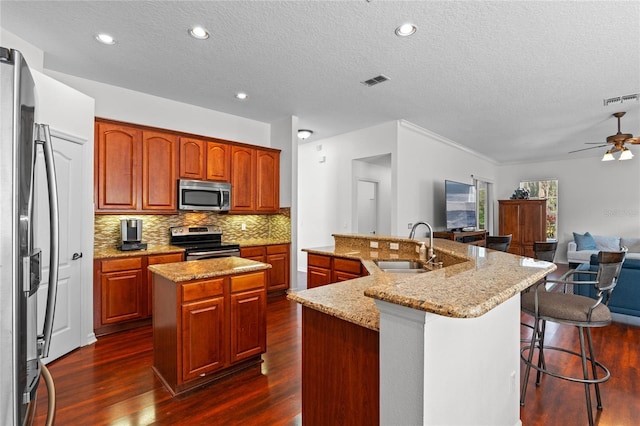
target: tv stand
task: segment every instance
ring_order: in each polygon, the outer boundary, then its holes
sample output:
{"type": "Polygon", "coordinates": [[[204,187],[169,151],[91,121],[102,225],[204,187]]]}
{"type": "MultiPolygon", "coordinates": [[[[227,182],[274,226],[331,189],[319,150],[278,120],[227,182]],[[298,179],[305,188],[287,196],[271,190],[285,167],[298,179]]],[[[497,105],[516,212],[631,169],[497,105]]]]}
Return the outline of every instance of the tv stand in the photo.
{"type": "Polygon", "coordinates": [[[439,231],[434,232],[434,238],[439,238],[446,239],[458,242],[472,245],[485,246],[486,244],[486,238],[487,232],[484,230],[480,230],[478,231],[439,231]]]}

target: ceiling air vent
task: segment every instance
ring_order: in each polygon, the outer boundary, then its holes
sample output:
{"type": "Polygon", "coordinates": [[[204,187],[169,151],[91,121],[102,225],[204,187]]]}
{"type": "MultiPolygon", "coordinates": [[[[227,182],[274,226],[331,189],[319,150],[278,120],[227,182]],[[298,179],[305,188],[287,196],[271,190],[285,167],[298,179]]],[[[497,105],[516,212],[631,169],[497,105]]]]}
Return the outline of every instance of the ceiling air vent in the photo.
{"type": "Polygon", "coordinates": [[[631,94],[604,99],[603,102],[605,107],[614,104],[621,104],[625,102],[636,101],[637,103],[640,99],[640,93],[633,93],[635,94],[631,94]]]}
{"type": "Polygon", "coordinates": [[[375,85],[386,81],[390,79],[382,74],[380,75],[372,78],[361,82],[362,84],[367,86],[370,87],[375,85]]]}

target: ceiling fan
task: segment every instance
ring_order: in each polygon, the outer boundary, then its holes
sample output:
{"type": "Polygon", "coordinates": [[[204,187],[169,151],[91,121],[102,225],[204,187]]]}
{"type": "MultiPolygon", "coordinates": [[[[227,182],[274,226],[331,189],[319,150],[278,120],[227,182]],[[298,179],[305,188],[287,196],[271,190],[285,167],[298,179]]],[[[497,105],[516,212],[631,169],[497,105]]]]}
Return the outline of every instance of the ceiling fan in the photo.
{"type": "Polygon", "coordinates": [[[605,154],[602,159],[602,161],[609,161],[614,160],[613,153],[620,152],[619,160],[627,160],[633,158],[633,153],[628,148],[624,146],[625,143],[634,144],[640,144],[640,137],[635,137],[631,134],[620,133],[620,118],[624,116],[626,112],[617,112],[612,115],[618,119],[618,130],[616,134],[607,137],[605,145],[599,142],[593,143],[585,143],[588,144],[596,144],[597,146],[570,151],[569,153],[573,153],[587,150],[597,148],[607,147],[609,144],[613,145],[605,154]]]}

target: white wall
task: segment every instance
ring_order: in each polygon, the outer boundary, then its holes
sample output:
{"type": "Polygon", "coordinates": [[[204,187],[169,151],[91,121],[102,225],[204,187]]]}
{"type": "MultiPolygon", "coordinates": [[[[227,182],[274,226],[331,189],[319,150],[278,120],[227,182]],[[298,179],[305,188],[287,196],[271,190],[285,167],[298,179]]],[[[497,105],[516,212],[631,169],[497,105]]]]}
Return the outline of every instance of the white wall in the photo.
{"type": "MultiPolygon", "coordinates": [[[[387,154],[395,156],[396,134],[396,122],[388,122],[379,125],[321,140],[300,144],[298,150],[298,221],[298,248],[319,247],[333,245],[332,233],[352,233],[353,183],[352,160],[361,158],[387,154]],[[320,157],[325,157],[325,162],[320,162],[320,157]]],[[[306,272],[306,253],[298,252],[298,269],[306,272]]]]}
{"type": "MultiPolygon", "coordinates": [[[[447,139],[401,120],[398,124],[398,148],[397,157],[392,165],[397,175],[397,196],[394,202],[397,206],[403,206],[398,211],[393,234],[400,236],[409,236],[408,224],[418,221],[425,221],[432,225],[435,230],[446,230],[446,223],[444,189],[444,180],[451,180],[473,184],[472,175],[478,175],[490,179],[495,179],[496,167],[490,160],[475,154],[447,139]]],[[[417,229],[419,235],[427,235],[426,227],[417,229]]]]}
{"type": "Polygon", "coordinates": [[[559,243],[555,262],[567,263],[566,255],[567,243],[573,240],[573,232],[630,237],[640,237],[640,161],[637,157],[628,161],[601,162],[598,157],[503,166],[498,168],[497,191],[497,199],[508,199],[521,180],[558,179],[558,235],[559,243]]]}
{"type": "Polygon", "coordinates": [[[270,125],[265,123],[151,95],[74,76],[50,70],[45,69],[45,73],[58,80],[94,98],[96,102],[96,116],[99,117],[185,132],[262,146],[270,146],[270,125]]]}

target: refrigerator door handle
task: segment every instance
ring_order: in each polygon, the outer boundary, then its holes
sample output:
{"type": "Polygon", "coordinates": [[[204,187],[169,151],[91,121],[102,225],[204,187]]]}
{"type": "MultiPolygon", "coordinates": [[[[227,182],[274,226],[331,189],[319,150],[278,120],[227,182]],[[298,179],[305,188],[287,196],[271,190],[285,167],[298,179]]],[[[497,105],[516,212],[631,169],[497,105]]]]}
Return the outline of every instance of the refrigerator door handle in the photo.
{"type": "Polygon", "coordinates": [[[44,124],[37,124],[36,142],[43,145],[49,200],[50,224],[50,263],[48,293],[43,330],[43,334],[38,336],[38,353],[41,358],[45,358],[48,356],[53,328],[57,293],[59,258],[59,222],[58,197],[53,150],[49,128],[49,126],[44,124]]]}

